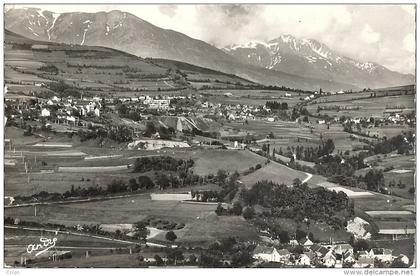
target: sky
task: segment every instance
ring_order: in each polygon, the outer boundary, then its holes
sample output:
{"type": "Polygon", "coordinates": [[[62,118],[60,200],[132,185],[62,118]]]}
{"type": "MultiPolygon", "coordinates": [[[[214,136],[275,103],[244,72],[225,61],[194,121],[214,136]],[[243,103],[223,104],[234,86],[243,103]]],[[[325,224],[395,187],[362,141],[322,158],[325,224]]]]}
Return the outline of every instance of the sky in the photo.
{"type": "MultiPolygon", "coordinates": [[[[129,12],[161,28],[170,29],[181,32],[191,37],[202,40],[220,48],[232,44],[240,44],[252,41],[267,41],[278,37],[283,34],[289,34],[299,38],[312,38],[324,43],[332,49],[346,56],[362,61],[376,62],[398,72],[415,74],[415,5],[409,5],[244,5],[217,5],[213,4],[203,5],[184,4],[180,5],[81,5],[46,5],[15,5],[15,8],[23,7],[36,7],[55,12],[92,12],[118,10],[129,12]]],[[[6,9],[13,7],[9,5],[6,9]]]]}

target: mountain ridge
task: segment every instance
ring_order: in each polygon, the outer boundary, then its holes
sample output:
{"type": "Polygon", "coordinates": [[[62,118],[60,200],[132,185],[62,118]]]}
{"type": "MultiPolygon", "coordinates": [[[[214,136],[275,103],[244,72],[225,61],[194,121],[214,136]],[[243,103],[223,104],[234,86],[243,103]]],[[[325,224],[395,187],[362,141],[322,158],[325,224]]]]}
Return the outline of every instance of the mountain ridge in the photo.
{"type": "Polygon", "coordinates": [[[299,73],[301,76],[325,79],[332,79],[345,82],[353,79],[352,83],[360,81],[363,87],[377,87],[396,83],[401,84],[414,83],[414,76],[410,74],[402,74],[388,69],[380,64],[373,62],[361,62],[343,55],[331,49],[325,44],[314,39],[299,39],[291,35],[287,34],[266,42],[262,41],[251,41],[241,45],[232,45],[222,48],[222,50],[238,59],[253,65],[262,67],[274,70],[283,71],[287,70],[293,74],[299,73]],[[388,83],[390,78],[392,82],[388,83]]]}
{"type": "MultiPolygon", "coordinates": [[[[267,85],[277,85],[309,90],[341,90],[358,90],[363,87],[357,83],[348,81],[344,78],[338,79],[323,75],[316,75],[307,73],[305,68],[301,70],[291,70],[287,68],[278,68],[274,66],[270,68],[252,63],[200,40],[192,38],[180,32],[160,28],[148,22],[129,13],[115,10],[109,12],[87,13],[80,12],[74,13],[63,13],[59,14],[44,10],[30,8],[26,9],[12,9],[5,13],[5,28],[29,38],[34,39],[70,44],[110,47],[143,57],[161,58],[180,61],[238,76],[249,80],[267,85]]],[[[401,83],[392,83],[398,85],[401,83]]]]}

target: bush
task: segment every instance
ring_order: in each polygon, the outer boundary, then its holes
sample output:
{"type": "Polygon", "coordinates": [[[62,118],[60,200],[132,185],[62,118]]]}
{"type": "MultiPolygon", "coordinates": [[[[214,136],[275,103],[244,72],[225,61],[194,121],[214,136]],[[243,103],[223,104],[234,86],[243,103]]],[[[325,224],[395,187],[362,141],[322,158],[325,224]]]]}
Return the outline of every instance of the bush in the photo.
{"type": "Polygon", "coordinates": [[[55,65],[50,64],[48,65],[43,66],[39,68],[38,69],[38,70],[54,74],[58,74],[59,70],[58,69],[55,65]]]}
{"type": "Polygon", "coordinates": [[[241,203],[237,201],[237,203],[236,201],[233,205],[233,209],[232,207],[231,211],[233,214],[238,216],[242,214],[242,207],[241,203]]]}
{"type": "Polygon", "coordinates": [[[177,238],[176,234],[172,231],[170,231],[166,233],[165,238],[170,241],[173,242],[177,239],[177,238]]]}
{"type": "Polygon", "coordinates": [[[246,219],[250,219],[254,218],[255,214],[255,211],[253,207],[249,206],[248,206],[244,209],[243,213],[243,217],[246,219]]]}
{"type": "Polygon", "coordinates": [[[224,214],[226,210],[222,207],[221,203],[219,203],[215,211],[215,213],[219,216],[224,214]]]}

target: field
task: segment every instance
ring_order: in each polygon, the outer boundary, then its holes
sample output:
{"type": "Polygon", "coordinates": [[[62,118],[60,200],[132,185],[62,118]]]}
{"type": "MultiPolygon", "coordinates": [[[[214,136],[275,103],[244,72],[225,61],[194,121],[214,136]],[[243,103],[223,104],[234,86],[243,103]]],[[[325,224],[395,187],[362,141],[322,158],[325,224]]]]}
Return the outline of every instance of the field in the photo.
{"type": "MultiPolygon", "coordinates": [[[[185,228],[174,231],[179,238],[179,242],[198,245],[202,246],[207,245],[217,239],[226,238],[232,236],[237,236],[245,240],[254,240],[258,238],[254,229],[241,217],[229,216],[223,217],[219,217],[213,212],[216,208],[216,204],[194,204],[184,203],[177,201],[155,201],[151,199],[149,194],[144,194],[127,198],[63,205],[59,205],[37,206],[37,217],[34,216],[34,207],[14,208],[8,208],[5,212],[5,216],[11,216],[26,221],[34,221],[44,223],[49,223],[62,224],[68,226],[73,226],[77,224],[86,224],[90,225],[103,224],[131,224],[145,219],[151,217],[167,220],[179,224],[186,224],[185,228]]],[[[164,235],[166,232],[159,231],[156,236],[151,237],[151,241],[165,241],[164,235]]]]}
{"type": "Polygon", "coordinates": [[[280,224],[281,229],[289,232],[289,234],[294,234],[297,228],[301,228],[301,230],[308,232],[313,232],[314,238],[323,242],[328,241],[332,238],[335,242],[342,241],[347,242],[351,235],[344,230],[339,230],[335,231],[329,226],[323,223],[311,223],[308,228],[306,224],[297,224],[294,220],[286,218],[276,218],[275,221],[279,226],[280,224]]]}
{"type": "Polygon", "coordinates": [[[351,138],[351,134],[343,131],[343,127],[340,125],[332,124],[329,128],[325,125],[321,125],[314,123],[314,132],[321,136],[324,139],[332,139],[334,142],[335,148],[334,152],[337,153],[338,151],[343,152],[349,151],[351,155],[352,154],[357,151],[362,149],[366,144],[366,143],[358,141],[360,140],[351,138]]]}
{"type": "MultiPolygon", "coordinates": [[[[361,117],[383,116],[383,113],[389,109],[394,109],[397,102],[399,106],[403,106],[404,112],[411,112],[415,110],[415,103],[413,95],[399,95],[397,96],[379,97],[373,98],[350,100],[337,101],[324,103],[317,102],[312,104],[307,107],[308,111],[313,114],[317,113],[318,106],[322,107],[335,106],[359,108],[360,109],[346,110],[339,110],[338,112],[335,110],[322,110],[319,114],[326,114],[332,116],[347,116],[360,118],[361,117]]],[[[338,100],[340,97],[348,97],[346,96],[338,96],[338,100]]]]}
{"type": "Polygon", "coordinates": [[[16,261],[20,262],[20,256],[25,253],[28,245],[32,243],[35,244],[39,242],[40,237],[51,238],[57,238],[56,247],[57,250],[71,250],[72,254],[72,260],[80,258],[86,254],[87,250],[91,256],[109,254],[111,250],[126,249],[122,251],[127,253],[129,244],[115,241],[75,235],[59,233],[56,235],[50,232],[43,232],[41,235],[41,231],[32,231],[20,229],[15,229],[5,228],[5,263],[11,265],[16,261]]]}
{"type": "MultiPolygon", "coordinates": [[[[365,159],[365,161],[372,165],[373,168],[379,170],[384,170],[384,179],[385,187],[394,195],[409,199],[414,199],[414,193],[409,190],[415,187],[415,155],[401,155],[394,152],[386,155],[381,154],[375,155],[365,159]]],[[[367,169],[362,169],[355,172],[355,175],[362,175],[366,174],[369,168],[365,168],[367,169]]]]}
{"type": "MultiPolygon", "coordinates": [[[[220,239],[232,237],[237,237],[244,241],[257,241],[258,237],[257,233],[253,227],[241,216],[217,216],[214,212],[210,212],[198,217],[184,228],[175,232],[178,237],[177,241],[181,244],[204,247],[207,246],[214,241],[220,239]]],[[[157,240],[164,240],[164,235],[162,234],[155,238],[157,240]]]]}
{"type": "Polygon", "coordinates": [[[37,208],[37,216],[33,217],[33,207],[17,208],[10,208],[6,210],[6,216],[20,217],[23,220],[28,220],[42,222],[47,222],[68,225],[74,225],[78,223],[85,224],[103,224],[134,223],[144,219],[150,216],[155,216],[176,221],[182,223],[186,223],[195,219],[203,213],[214,211],[216,206],[212,205],[197,205],[192,209],[190,205],[174,201],[152,201],[149,194],[144,194],[126,198],[67,205],[52,205],[42,206],[37,208]]]}
{"type": "Polygon", "coordinates": [[[231,75],[184,63],[160,59],[150,59],[146,60],[123,52],[113,50],[108,48],[58,44],[35,41],[17,36],[7,31],[6,35],[8,43],[5,49],[5,59],[4,66],[6,83],[10,85],[10,93],[26,93],[30,90],[37,91],[52,92],[48,89],[35,84],[49,83],[52,75],[54,80],[64,80],[67,84],[79,89],[83,88],[89,93],[97,95],[105,95],[114,97],[118,94],[130,96],[140,93],[160,92],[164,93],[168,89],[173,94],[185,90],[190,91],[195,88],[194,81],[205,79],[204,84],[210,87],[225,89],[241,85],[254,85],[250,81],[231,75]],[[192,84],[180,81],[168,72],[168,68],[180,71],[192,84]],[[57,74],[53,74],[47,70],[43,69],[47,65],[55,66],[57,74]],[[32,45],[43,46],[45,50],[32,49],[32,45]]]}
{"type": "Polygon", "coordinates": [[[258,139],[262,139],[267,137],[270,133],[274,134],[275,139],[293,139],[290,141],[294,141],[298,138],[304,140],[319,140],[319,135],[312,133],[311,132],[309,127],[305,127],[295,122],[278,121],[270,122],[266,120],[250,120],[246,125],[242,122],[234,121],[228,122],[224,125],[235,129],[239,129],[248,132],[253,135],[258,139]]]}
{"type": "MultiPolygon", "coordinates": [[[[301,160],[295,160],[296,163],[301,165],[303,166],[314,167],[315,165],[315,163],[307,161],[301,160]]],[[[275,154],[275,158],[276,158],[282,161],[282,162],[286,162],[286,163],[290,162],[290,158],[283,156],[284,155],[275,154]]],[[[270,144],[270,146],[272,145],[274,144],[270,144]]]]}
{"type": "Polygon", "coordinates": [[[193,159],[195,159],[194,172],[199,175],[216,174],[218,170],[225,170],[232,173],[236,171],[242,172],[258,164],[262,164],[265,162],[265,158],[247,151],[241,150],[211,150],[204,152],[200,152],[200,154],[193,159]]]}
{"type": "Polygon", "coordinates": [[[275,162],[270,162],[270,163],[257,170],[254,172],[240,178],[245,187],[249,188],[259,181],[265,180],[272,181],[279,184],[283,184],[291,186],[294,179],[297,178],[302,181],[307,178],[306,174],[302,172],[294,170],[288,167],[275,162]]]}

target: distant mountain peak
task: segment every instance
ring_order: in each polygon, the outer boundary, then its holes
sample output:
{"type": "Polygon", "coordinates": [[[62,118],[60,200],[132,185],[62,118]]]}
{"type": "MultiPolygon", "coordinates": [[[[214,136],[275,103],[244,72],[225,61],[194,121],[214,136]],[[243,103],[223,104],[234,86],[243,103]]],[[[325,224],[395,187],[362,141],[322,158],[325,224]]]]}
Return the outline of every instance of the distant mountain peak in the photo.
{"type": "Polygon", "coordinates": [[[414,76],[410,75],[406,75],[391,71],[377,63],[365,61],[358,61],[352,58],[344,56],[328,47],[327,45],[315,39],[299,38],[289,34],[283,34],[276,38],[268,41],[253,41],[239,45],[234,45],[223,48],[225,52],[235,57],[240,61],[272,70],[297,74],[307,77],[351,83],[364,87],[373,87],[382,86],[386,83],[393,82],[400,84],[405,84],[414,82],[414,76]]]}
{"type": "Polygon", "coordinates": [[[160,28],[128,12],[113,10],[108,12],[86,13],[81,12],[73,13],[54,13],[40,9],[33,9],[10,9],[5,14],[5,28],[25,37],[32,39],[70,44],[94,46],[103,46],[118,49],[138,56],[169,59],[185,62],[230,74],[234,74],[253,81],[269,85],[282,85],[295,88],[315,90],[321,87],[325,90],[329,87],[343,89],[356,89],[366,87],[374,88],[378,87],[395,86],[414,83],[414,77],[410,75],[404,75],[393,72],[375,63],[357,61],[339,54],[324,44],[314,39],[301,39],[289,34],[284,34],[269,41],[252,41],[239,45],[232,45],[219,49],[207,43],[187,36],[179,32],[160,28]]]}

